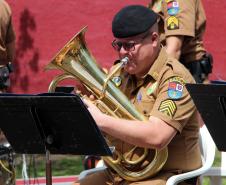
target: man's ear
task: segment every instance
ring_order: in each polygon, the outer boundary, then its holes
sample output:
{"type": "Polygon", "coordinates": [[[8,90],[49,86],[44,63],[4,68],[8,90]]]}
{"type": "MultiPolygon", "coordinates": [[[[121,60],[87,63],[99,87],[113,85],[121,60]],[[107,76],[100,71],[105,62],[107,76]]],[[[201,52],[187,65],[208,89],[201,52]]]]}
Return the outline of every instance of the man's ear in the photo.
{"type": "Polygon", "coordinates": [[[152,35],[151,39],[152,41],[153,46],[157,47],[156,46],[158,45],[159,41],[159,34],[157,32],[153,32],[152,35]]]}

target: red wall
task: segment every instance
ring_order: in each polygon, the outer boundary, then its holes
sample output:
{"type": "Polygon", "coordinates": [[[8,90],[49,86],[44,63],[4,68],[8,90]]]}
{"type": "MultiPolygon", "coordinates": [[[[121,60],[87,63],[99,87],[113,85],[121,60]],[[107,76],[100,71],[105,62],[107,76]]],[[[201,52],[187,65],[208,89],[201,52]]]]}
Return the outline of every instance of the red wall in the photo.
{"type": "MultiPolygon", "coordinates": [[[[147,5],[150,0],[73,0],[67,0],[63,1],[59,0],[31,0],[27,1],[23,0],[18,1],[12,0],[7,0],[11,6],[13,13],[13,20],[17,36],[16,44],[16,51],[15,72],[11,77],[12,83],[11,92],[18,93],[36,93],[47,92],[47,88],[55,73],[50,71],[45,73],[43,70],[45,65],[49,63],[52,57],[83,27],[87,25],[88,29],[86,33],[86,40],[89,48],[98,62],[104,67],[109,67],[117,56],[111,47],[112,36],[111,31],[111,21],[114,14],[122,7],[129,4],[140,4],[147,5]]],[[[203,0],[207,16],[207,28],[205,38],[206,48],[213,54],[215,62],[212,79],[221,78],[226,80],[225,67],[224,62],[226,54],[226,36],[224,38],[226,18],[225,14],[226,6],[226,0],[220,0],[216,1],[208,0],[203,0]]]]}
{"type": "Polygon", "coordinates": [[[225,12],[226,8],[226,1],[224,0],[219,0],[215,1],[211,0],[203,0],[205,11],[206,9],[207,23],[207,28],[204,40],[205,45],[208,51],[209,51],[213,54],[214,60],[214,65],[213,72],[211,76],[211,79],[224,80],[226,80],[226,16],[225,12]]]}

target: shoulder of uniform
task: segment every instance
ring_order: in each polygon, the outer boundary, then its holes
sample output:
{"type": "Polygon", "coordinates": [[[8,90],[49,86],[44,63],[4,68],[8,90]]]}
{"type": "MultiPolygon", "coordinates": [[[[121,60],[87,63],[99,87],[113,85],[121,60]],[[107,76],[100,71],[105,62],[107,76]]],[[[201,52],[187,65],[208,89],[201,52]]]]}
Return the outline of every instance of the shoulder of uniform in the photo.
{"type": "Polygon", "coordinates": [[[186,67],[177,60],[173,58],[168,58],[166,65],[166,69],[164,75],[164,79],[168,79],[172,78],[177,77],[181,79],[181,81],[184,81],[184,83],[194,83],[194,80],[192,76],[186,67]]]}

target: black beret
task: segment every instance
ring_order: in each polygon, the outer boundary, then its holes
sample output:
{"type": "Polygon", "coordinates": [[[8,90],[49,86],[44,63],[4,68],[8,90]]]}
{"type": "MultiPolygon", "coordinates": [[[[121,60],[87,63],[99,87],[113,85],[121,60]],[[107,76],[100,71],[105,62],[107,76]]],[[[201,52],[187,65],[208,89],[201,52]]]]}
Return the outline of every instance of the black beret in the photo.
{"type": "Polygon", "coordinates": [[[130,5],[121,9],[114,17],[112,23],[112,30],[114,37],[119,38],[124,38],[134,36],[145,32],[150,28],[151,28],[153,24],[157,21],[158,15],[150,9],[144,6],[140,5],[130,5]]]}

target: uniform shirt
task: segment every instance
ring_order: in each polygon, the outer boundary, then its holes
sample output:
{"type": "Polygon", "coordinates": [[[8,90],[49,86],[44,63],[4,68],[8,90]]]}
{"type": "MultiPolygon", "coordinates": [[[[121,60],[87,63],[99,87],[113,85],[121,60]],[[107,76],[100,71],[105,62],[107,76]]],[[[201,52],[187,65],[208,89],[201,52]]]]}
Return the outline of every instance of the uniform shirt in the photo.
{"type": "MultiPolygon", "coordinates": [[[[126,95],[132,102],[138,110],[148,118],[150,116],[154,116],[159,118],[177,130],[177,134],[168,145],[168,159],[162,170],[164,171],[181,172],[195,169],[201,166],[201,154],[199,148],[198,138],[199,134],[199,127],[197,114],[197,110],[188,92],[185,87],[185,83],[194,83],[194,79],[186,68],[176,60],[168,57],[164,48],[162,48],[158,57],[150,69],[148,73],[142,80],[137,80],[134,75],[130,75],[122,70],[113,77],[113,82],[117,82],[116,84],[126,95]]],[[[129,151],[130,145],[125,143],[122,146],[122,152],[129,151]]],[[[140,151],[135,154],[139,156],[140,151]]]]}
{"type": "Polygon", "coordinates": [[[11,10],[9,6],[4,0],[0,0],[0,65],[4,65],[11,61],[8,61],[7,58],[11,58],[12,57],[7,57],[6,46],[6,44],[10,43],[15,40],[15,35],[12,24],[11,15],[11,10]]]}
{"type": "Polygon", "coordinates": [[[161,37],[163,45],[165,43],[165,39],[167,36],[182,35],[184,36],[184,39],[181,51],[181,57],[180,61],[186,63],[191,62],[196,60],[200,60],[205,53],[205,50],[203,44],[203,36],[206,26],[206,18],[205,14],[201,0],[160,0],[153,0],[151,4],[150,3],[150,8],[160,15],[161,19],[159,22],[160,32],[162,33],[161,37]]]}

